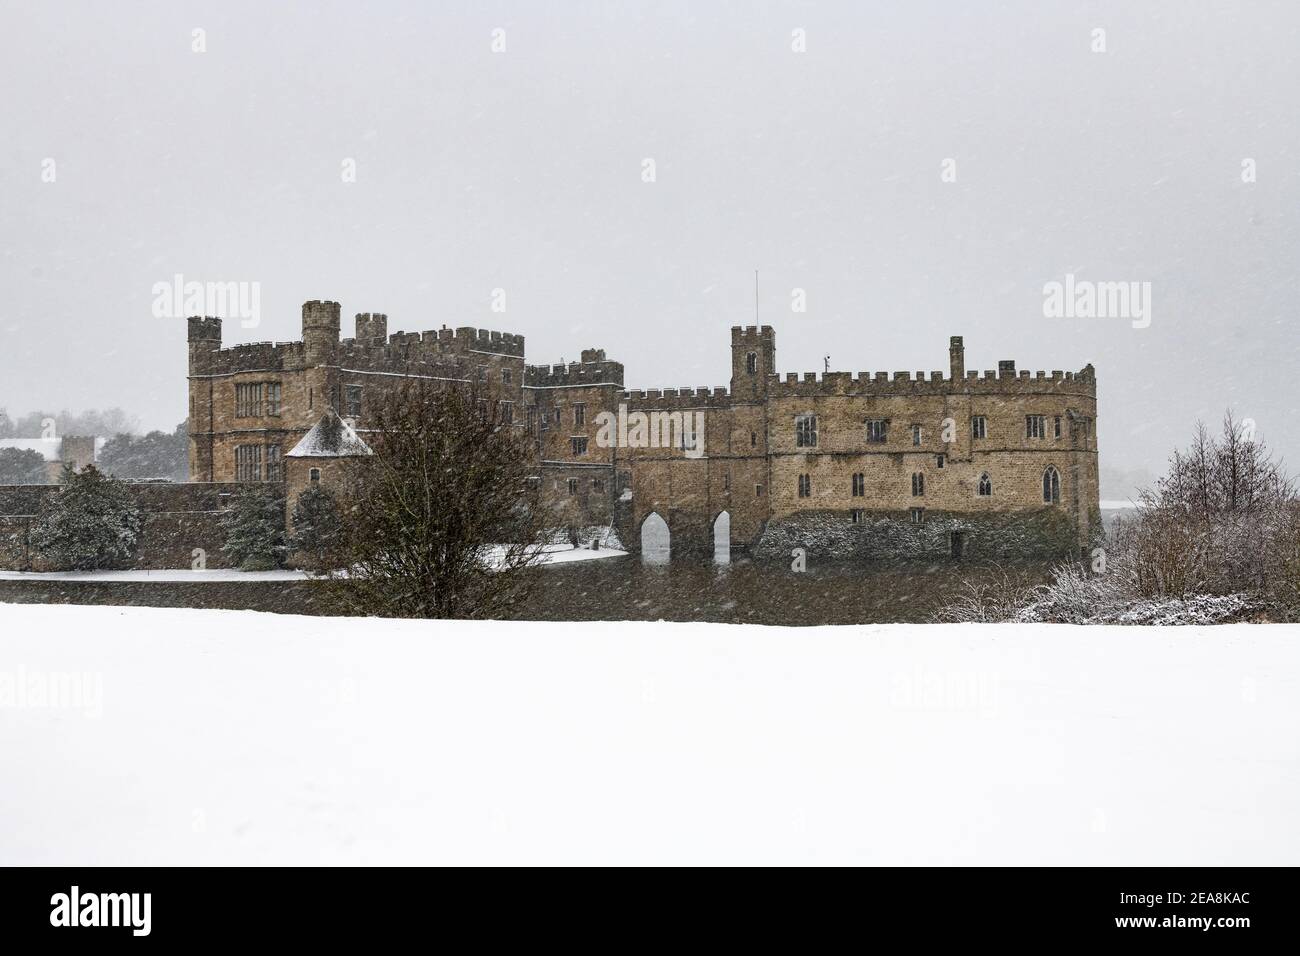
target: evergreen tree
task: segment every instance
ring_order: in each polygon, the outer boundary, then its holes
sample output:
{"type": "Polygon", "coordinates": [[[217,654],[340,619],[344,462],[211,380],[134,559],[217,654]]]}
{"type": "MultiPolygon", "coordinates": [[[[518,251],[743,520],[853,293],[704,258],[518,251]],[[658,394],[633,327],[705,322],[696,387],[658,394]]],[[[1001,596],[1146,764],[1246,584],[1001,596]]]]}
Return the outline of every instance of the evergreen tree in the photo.
{"type": "Polygon", "coordinates": [[[108,440],[104,445],[98,457],[99,466],[106,472],[120,478],[131,479],[164,479],[174,481],[185,481],[188,476],[188,439],[186,424],[182,422],[172,434],[154,430],[143,436],[121,433],[108,440]]]}
{"type": "Polygon", "coordinates": [[[91,464],[78,473],[69,464],[64,466],[60,479],[60,490],[46,499],[31,531],[30,540],[33,553],[57,568],[80,570],[95,569],[129,558],[134,552],[142,526],[142,516],[127,488],[118,480],[104,475],[91,464]]]}
{"type": "Polygon", "coordinates": [[[0,450],[0,485],[47,484],[45,461],[40,453],[30,449],[6,448],[0,450]]]}
{"type": "Polygon", "coordinates": [[[221,549],[233,566],[247,571],[276,569],[285,555],[285,500],[277,494],[274,486],[267,487],[251,485],[235,496],[230,507],[220,518],[226,541],[221,549]]]}
{"type": "Polygon", "coordinates": [[[336,501],[328,491],[318,487],[312,487],[300,494],[293,508],[293,531],[290,541],[290,549],[302,554],[308,563],[319,568],[329,567],[331,563],[331,554],[337,546],[340,524],[336,501]]]}

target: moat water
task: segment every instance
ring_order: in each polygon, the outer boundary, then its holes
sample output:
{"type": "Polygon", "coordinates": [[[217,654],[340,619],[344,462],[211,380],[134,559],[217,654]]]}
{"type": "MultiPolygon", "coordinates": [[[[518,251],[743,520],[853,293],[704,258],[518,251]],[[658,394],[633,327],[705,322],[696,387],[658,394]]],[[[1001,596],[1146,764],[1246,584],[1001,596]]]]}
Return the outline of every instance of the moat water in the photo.
{"type": "Polygon", "coordinates": [[[849,563],[808,564],[805,571],[795,571],[786,563],[755,562],[744,558],[725,564],[682,562],[655,565],[630,557],[554,566],[545,570],[543,592],[520,617],[539,620],[655,620],[802,625],[906,622],[926,622],[943,606],[952,602],[965,581],[1007,573],[1020,584],[1044,583],[1049,577],[1047,565],[1028,565],[1007,569],[955,562],[872,567],[849,563]]]}
{"type": "MultiPolygon", "coordinates": [[[[795,625],[925,622],[957,595],[964,582],[1008,574],[1019,584],[1041,583],[1048,579],[1048,566],[1038,564],[1004,568],[965,562],[879,566],[812,562],[800,573],[781,563],[758,563],[742,557],[726,565],[680,561],[657,565],[629,556],[555,565],[540,569],[541,583],[534,598],[513,616],[521,620],[584,621],[655,620],[795,625]]],[[[339,613],[327,603],[319,585],[308,582],[167,583],[31,582],[0,581],[0,602],[97,604],[242,609],[303,614],[339,613]]]]}

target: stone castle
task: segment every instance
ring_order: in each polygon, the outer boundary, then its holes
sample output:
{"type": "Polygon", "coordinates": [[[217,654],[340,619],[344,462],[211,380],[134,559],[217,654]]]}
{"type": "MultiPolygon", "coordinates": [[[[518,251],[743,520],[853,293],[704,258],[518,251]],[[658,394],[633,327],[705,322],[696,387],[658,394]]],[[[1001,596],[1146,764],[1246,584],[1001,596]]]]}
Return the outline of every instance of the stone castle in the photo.
{"type": "Polygon", "coordinates": [[[948,371],[777,374],[774,330],[768,326],[731,329],[731,381],[724,387],[627,390],[623,366],[599,349],[582,350],[580,362],[551,366],[527,365],[523,336],[468,328],[389,333],[386,314],[357,314],[354,337],[340,338],[340,304],[313,300],[302,308],[302,341],[222,347],[220,318],[188,319],[191,482],[284,481],[290,499],[314,482],[328,483],[340,457],[365,451],[367,409],[404,376],[490,384],[499,421],[525,432],[536,454],[536,479],[567,525],[613,525],[628,548],[639,550],[644,528],[666,529],[673,554],[709,554],[718,546],[786,556],[797,546],[815,555],[843,557],[1029,557],[1078,553],[1100,529],[1095,369],[1030,373],[1001,360],[996,371],[967,371],[962,337],[950,338],[948,371]]]}

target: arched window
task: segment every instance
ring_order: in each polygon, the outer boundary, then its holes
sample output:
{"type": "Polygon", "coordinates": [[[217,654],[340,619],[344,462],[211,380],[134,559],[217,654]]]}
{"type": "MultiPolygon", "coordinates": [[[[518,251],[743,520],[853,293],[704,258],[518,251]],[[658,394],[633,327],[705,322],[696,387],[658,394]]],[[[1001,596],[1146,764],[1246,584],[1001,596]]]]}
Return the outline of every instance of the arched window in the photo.
{"type": "Polygon", "coordinates": [[[1058,503],[1060,499],[1060,480],[1058,472],[1054,466],[1050,466],[1044,471],[1042,488],[1043,492],[1043,500],[1047,503],[1058,503]]]}
{"type": "Polygon", "coordinates": [[[925,492],[925,477],[923,473],[914,473],[912,476],[912,496],[924,496],[925,492]]]}
{"type": "Polygon", "coordinates": [[[319,468],[311,468],[309,471],[309,480],[312,485],[318,485],[321,477],[321,473],[319,468]]]}
{"type": "Polygon", "coordinates": [[[991,496],[992,490],[991,479],[987,473],[982,473],[978,481],[978,496],[991,496]]]}

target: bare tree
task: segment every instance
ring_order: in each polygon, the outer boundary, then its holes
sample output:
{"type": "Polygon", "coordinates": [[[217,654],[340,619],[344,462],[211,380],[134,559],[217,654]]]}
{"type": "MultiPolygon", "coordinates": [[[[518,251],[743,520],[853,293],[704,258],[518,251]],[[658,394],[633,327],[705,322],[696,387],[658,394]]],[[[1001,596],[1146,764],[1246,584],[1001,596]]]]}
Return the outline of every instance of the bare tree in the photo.
{"type": "Polygon", "coordinates": [[[1143,596],[1154,597],[1239,593],[1267,594],[1271,600],[1290,607],[1296,604],[1300,589],[1296,573],[1300,504],[1294,484],[1263,442],[1229,410],[1224,416],[1220,434],[1214,438],[1200,422],[1190,448],[1173,453],[1168,474],[1142,496],[1142,509],[1112,535],[1113,553],[1132,572],[1137,589],[1143,596]]]}
{"type": "Polygon", "coordinates": [[[491,396],[466,383],[445,384],[413,379],[405,381],[372,409],[362,436],[374,454],[350,459],[339,503],[338,566],[345,569],[334,581],[352,610],[364,614],[410,617],[483,618],[510,616],[534,587],[546,523],[540,501],[540,483],[530,481],[533,466],[523,429],[503,420],[491,396]]]}

